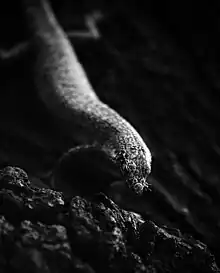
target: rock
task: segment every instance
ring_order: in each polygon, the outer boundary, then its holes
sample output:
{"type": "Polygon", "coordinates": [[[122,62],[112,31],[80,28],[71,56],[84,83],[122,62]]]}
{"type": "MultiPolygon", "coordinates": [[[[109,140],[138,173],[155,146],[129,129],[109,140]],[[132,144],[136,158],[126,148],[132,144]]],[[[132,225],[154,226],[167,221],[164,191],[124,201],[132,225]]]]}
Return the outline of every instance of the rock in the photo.
{"type": "Polygon", "coordinates": [[[0,272],[91,272],[201,272],[220,272],[213,257],[206,246],[202,243],[176,229],[161,228],[150,220],[144,220],[137,214],[120,209],[116,204],[103,194],[98,194],[89,200],[78,196],[66,200],[61,193],[46,189],[35,188],[31,185],[25,172],[19,168],[5,167],[0,174],[0,272]]]}

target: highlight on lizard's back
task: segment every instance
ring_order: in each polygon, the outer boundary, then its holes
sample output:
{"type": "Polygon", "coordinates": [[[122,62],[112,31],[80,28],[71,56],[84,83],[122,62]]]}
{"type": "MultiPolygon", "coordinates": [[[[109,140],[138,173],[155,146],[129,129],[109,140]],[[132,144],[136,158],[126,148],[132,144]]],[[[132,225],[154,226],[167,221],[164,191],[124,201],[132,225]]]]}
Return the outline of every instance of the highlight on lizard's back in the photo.
{"type": "MultiPolygon", "coordinates": [[[[114,111],[104,104],[97,98],[93,107],[97,107],[99,111],[91,107],[87,108],[81,116],[75,111],[75,104],[70,104],[68,100],[71,98],[73,91],[64,98],[64,101],[67,105],[68,115],[73,116],[71,120],[71,128],[74,127],[74,135],[69,136],[71,137],[73,142],[77,138],[76,135],[80,136],[78,140],[81,145],[81,148],[73,149],[65,154],[61,159],[57,166],[55,173],[56,187],[61,181],[61,189],[63,185],[62,176],[62,169],[65,164],[71,164],[72,160],[76,157],[77,153],[84,151],[89,152],[92,150],[99,154],[108,161],[110,159],[109,163],[113,168],[116,173],[120,171],[122,176],[131,187],[135,188],[138,184],[142,187],[147,185],[145,180],[150,171],[151,157],[148,149],[134,128],[114,111]],[[132,151],[137,154],[136,156],[132,155],[132,151]],[[58,176],[60,178],[56,180],[58,176]]],[[[44,101],[46,108],[53,112],[62,111],[63,104],[61,102],[61,106],[56,104],[51,106],[48,102],[49,98],[47,97],[44,101]]],[[[89,83],[81,88],[81,82],[74,78],[79,85],[80,92],[85,91],[90,93],[94,92],[89,83]]],[[[68,129],[70,125],[67,120],[66,127],[61,125],[62,129],[68,129]]],[[[56,121],[59,120],[59,115],[52,113],[56,121]]],[[[65,117],[62,121],[62,125],[66,123],[65,117]]],[[[62,139],[57,142],[61,146],[62,139]]],[[[76,68],[82,70],[81,66],[76,68]]],[[[42,94],[40,94],[40,98],[42,99],[42,94]]],[[[46,1],[42,1],[42,3],[46,3],[46,1]]],[[[81,74],[85,78],[85,74],[81,74]]],[[[61,98],[63,100],[63,92],[61,98]]],[[[56,128],[58,129],[60,125],[58,121],[59,126],[56,128]]],[[[38,3],[38,1],[33,2],[38,3]]]]}
{"type": "MultiPolygon", "coordinates": [[[[29,178],[36,186],[42,186],[47,187],[50,183],[50,178],[54,164],[62,154],[65,151],[72,147],[77,146],[77,137],[81,139],[84,137],[80,133],[80,128],[78,128],[78,132],[73,141],[65,131],[65,125],[60,129],[60,123],[55,120],[46,109],[37,95],[34,85],[31,73],[31,67],[33,62],[34,56],[31,44],[29,40],[21,41],[8,49],[0,48],[0,67],[2,74],[0,84],[2,88],[0,104],[0,121],[1,125],[0,129],[1,137],[0,167],[2,168],[9,165],[21,167],[28,172],[29,178]]],[[[88,31],[69,31],[68,36],[70,39],[80,43],[88,39],[97,39],[98,34],[94,27],[94,22],[97,17],[98,20],[99,14],[86,15],[87,25],[91,28],[92,32],[88,31]]]]}

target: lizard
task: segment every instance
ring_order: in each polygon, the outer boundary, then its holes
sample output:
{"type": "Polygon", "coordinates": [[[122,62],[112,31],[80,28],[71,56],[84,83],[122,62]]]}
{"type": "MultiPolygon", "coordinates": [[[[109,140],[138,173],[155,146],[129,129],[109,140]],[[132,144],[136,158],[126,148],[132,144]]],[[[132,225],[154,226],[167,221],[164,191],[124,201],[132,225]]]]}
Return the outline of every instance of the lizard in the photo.
{"type": "Polygon", "coordinates": [[[78,135],[81,142],[78,146],[70,149],[62,155],[55,166],[53,172],[52,185],[55,189],[59,183],[65,183],[58,179],[62,164],[69,161],[74,154],[87,150],[94,149],[103,154],[119,171],[123,180],[129,188],[137,194],[142,194],[144,188],[148,187],[147,178],[151,171],[151,152],[139,134],[129,122],[108,105],[99,99],[92,86],[78,58],[73,46],[56,18],[51,5],[48,0],[23,0],[24,10],[30,32],[32,44],[36,51],[36,58],[33,67],[33,75],[38,95],[42,102],[55,119],[59,120],[67,129],[72,138],[78,135]]]}

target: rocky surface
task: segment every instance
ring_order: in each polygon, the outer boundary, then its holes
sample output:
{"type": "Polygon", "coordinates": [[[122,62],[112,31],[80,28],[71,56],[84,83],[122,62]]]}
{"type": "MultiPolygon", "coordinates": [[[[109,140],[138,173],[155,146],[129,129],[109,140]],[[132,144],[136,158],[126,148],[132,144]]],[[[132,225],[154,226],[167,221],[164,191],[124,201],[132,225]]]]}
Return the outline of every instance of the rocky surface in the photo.
{"type": "MultiPolygon", "coordinates": [[[[26,175],[20,170],[12,168],[4,169],[1,175],[1,267],[3,272],[15,272],[23,268],[28,272],[44,272],[70,270],[89,272],[149,272],[197,272],[218,272],[215,262],[220,265],[219,246],[220,195],[219,146],[219,53],[219,6],[215,3],[203,6],[185,2],[177,5],[175,1],[167,1],[162,4],[157,1],[148,1],[148,6],[144,7],[137,1],[112,1],[109,7],[107,1],[60,2],[54,1],[54,8],[59,19],[66,30],[83,28],[84,21],[82,15],[97,10],[104,16],[97,25],[100,35],[100,40],[76,43],[76,50],[98,95],[131,122],[141,134],[152,151],[153,157],[152,173],[149,181],[152,185],[152,189],[139,198],[127,191],[121,183],[114,183],[110,189],[102,188],[102,180],[109,184],[109,175],[98,169],[103,165],[98,161],[96,168],[86,176],[78,171],[82,167],[89,170],[90,160],[83,167],[84,159],[77,160],[68,175],[72,177],[76,190],[80,186],[79,196],[67,201],[58,193],[41,189],[33,189],[28,182],[26,175]],[[117,202],[120,208],[104,195],[95,195],[101,190],[117,202]],[[141,213],[142,218],[132,213],[124,212],[121,208],[141,213]]],[[[57,125],[44,108],[36,96],[30,74],[31,60],[28,47],[12,55],[1,54],[0,70],[1,74],[0,83],[1,88],[0,111],[0,153],[2,166],[15,165],[28,170],[29,177],[34,172],[47,172],[62,152],[55,147],[63,145],[62,150],[71,145],[63,130],[57,130],[57,125]]],[[[0,26],[1,38],[0,47],[6,51],[29,39],[23,18],[20,5],[17,1],[13,8],[6,2],[0,11],[0,26]]]]}
{"type": "Polygon", "coordinates": [[[0,257],[0,272],[112,272],[219,272],[214,259],[205,245],[188,235],[181,234],[181,232],[175,229],[162,228],[149,220],[144,221],[139,215],[122,210],[103,194],[98,194],[89,201],[79,196],[66,200],[60,193],[50,190],[35,188],[31,185],[25,172],[18,168],[8,167],[1,171],[0,176],[0,257]]]}

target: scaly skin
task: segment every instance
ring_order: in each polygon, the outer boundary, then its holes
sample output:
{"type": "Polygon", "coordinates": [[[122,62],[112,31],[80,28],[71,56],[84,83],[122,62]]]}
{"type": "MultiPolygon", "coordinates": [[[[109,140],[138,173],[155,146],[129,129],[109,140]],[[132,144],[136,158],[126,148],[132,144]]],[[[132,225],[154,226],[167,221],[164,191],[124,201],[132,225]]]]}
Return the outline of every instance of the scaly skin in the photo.
{"type": "Polygon", "coordinates": [[[126,182],[128,186],[134,190],[138,194],[142,193],[143,188],[147,186],[146,179],[150,172],[151,168],[151,153],[138,133],[130,124],[115,111],[99,100],[92,87],[77,57],[75,52],[62,28],[57,21],[49,4],[46,0],[25,0],[24,5],[33,40],[32,41],[36,49],[37,55],[35,66],[35,82],[39,96],[51,113],[58,119],[68,126],[70,135],[74,136],[78,134],[78,127],[83,140],[80,146],[72,149],[62,156],[56,167],[54,181],[56,188],[56,175],[59,174],[61,163],[75,153],[79,152],[83,149],[96,149],[103,152],[112,163],[120,170],[122,177],[126,182]]]}

